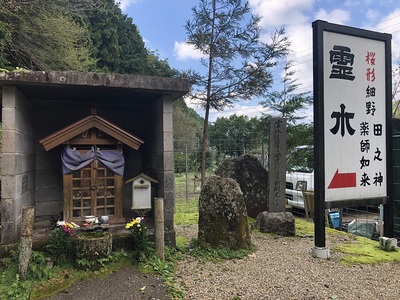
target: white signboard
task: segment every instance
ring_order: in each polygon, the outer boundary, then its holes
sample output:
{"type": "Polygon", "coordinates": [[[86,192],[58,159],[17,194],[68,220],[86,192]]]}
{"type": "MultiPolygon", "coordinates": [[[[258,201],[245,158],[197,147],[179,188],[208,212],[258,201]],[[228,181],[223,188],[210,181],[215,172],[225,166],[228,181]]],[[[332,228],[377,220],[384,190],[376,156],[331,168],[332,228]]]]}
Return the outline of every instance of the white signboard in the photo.
{"type": "Polygon", "coordinates": [[[325,202],[351,199],[363,199],[387,196],[386,126],[385,43],[381,41],[324,31],[323,36],[324,132],[325,180],[325,202]]]}

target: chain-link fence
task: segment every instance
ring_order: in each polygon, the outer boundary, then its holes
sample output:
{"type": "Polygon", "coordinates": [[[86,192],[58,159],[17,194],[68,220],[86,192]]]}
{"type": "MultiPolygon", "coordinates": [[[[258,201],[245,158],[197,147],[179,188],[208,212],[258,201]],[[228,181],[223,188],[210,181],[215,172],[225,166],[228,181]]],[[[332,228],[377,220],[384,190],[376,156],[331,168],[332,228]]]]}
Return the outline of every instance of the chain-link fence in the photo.
{"type": "MultiPolygon", "coordinates": [[[[328,224],[334,228],[370,238],[376,239],[383,234],[383,207],[378,205],[365,205],[340,208],[327,209],[325,217],[328,224]]],[[[175,170],[180,186],[176,191],[177,201],[186,201],[188,202],[197,201],[200,193],[200,188],[201,144],[195,143],[191,146],[187,146],[183,142],[175,141],[175,170]]],[[[257,157],[262,165],[268,170],[268,150],[265,142],[253,139],[255,140],[245,140],[235,143],[221,140],[209,142],[206,155],[206,164],[207,174],[212,174],[221,162],[227,158],[233,158],[241,155],[248,154],[257,157]]],[[[288,172],[286,176],[286,207],[287,211],[291,211],[296,217],[312,219],[313,204],[307,205],[305,199],[304,192],[309,191],[313,192],[314,184],[314,172],[309,167],[309,160],[308,163],[308,168],[302,172],[288,172]]],[[[396,236],[400,236],[400,233],[395,231],[396,236]]]]}

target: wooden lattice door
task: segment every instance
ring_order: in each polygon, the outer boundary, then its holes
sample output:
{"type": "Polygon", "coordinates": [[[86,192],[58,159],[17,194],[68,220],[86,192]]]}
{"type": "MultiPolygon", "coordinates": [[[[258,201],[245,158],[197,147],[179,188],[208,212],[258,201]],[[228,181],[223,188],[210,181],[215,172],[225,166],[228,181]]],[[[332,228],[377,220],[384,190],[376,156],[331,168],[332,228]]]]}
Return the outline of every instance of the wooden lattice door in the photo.
{"type": "Polygon", "coordinates": [[[83,221],[84,216],[91,215],[99,216],[108,215],[111,223],[124,221],[122,219],[122,177],[114,173],[96,160],[89,165],[68,175],[64,175],[64,219],[76,222],[83,221]]]}

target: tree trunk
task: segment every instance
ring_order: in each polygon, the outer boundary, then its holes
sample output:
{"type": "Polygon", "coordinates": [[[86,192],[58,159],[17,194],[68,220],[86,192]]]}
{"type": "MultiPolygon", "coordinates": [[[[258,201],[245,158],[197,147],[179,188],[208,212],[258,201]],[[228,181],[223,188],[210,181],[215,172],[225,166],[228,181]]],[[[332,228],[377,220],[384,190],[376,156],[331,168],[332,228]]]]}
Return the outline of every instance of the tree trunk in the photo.
{"type": "Polygon", "coordinates": [[[204,185],[206,177],[205,172],[206,174],[206,156],[207,142],[208,128],[209,112],[211,104],[211,89],[212,81],[211,81],[213,69],[214,36],[215,24],[216,4],[216,0],[213,0],[213,11],[212,22],[211,35],[210,44],[209,65],[207,85],[207,91],[206,102],[205,117],[203,133],[202,148],[201,174],[201,188],[204,185]]]}

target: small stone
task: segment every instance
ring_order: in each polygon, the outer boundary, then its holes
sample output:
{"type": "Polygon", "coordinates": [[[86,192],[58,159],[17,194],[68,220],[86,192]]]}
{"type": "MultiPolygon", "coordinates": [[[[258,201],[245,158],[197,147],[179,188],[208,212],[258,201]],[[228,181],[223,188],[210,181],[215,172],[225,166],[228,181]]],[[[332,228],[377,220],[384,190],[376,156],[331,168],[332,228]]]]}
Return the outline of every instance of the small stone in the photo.
{"type": "Polygon", "coordinates": [[[264,211],[259,214],[256,219],[255,228],[262,232],[274,233],[283,236],[295,236],[295,222],[293,214],[289,212],[270,212],[264,211]]]}

